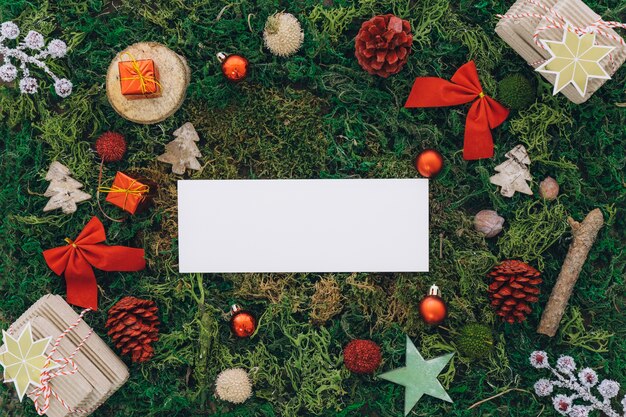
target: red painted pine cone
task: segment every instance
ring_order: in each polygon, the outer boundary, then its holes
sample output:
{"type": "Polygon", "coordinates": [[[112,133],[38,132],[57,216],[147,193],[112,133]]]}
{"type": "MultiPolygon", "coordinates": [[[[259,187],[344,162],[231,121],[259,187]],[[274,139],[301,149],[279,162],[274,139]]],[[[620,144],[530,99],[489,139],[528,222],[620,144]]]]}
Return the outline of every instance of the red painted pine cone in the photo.
{"type": "Polygon", "coordinates": [[[133,362],[141,363],[151,359],[154,355],[154,350],[152,343],[159,339],[158,331],[159,321],[157,315],[158,309],[156,305],[153,301],[140,299],[133,297],[124,297],[109,310],[106,326],[109,329],[108,334],[113,340],[117,348],[121,350],[123,354],[131,354],[133,362]]]}
{"type": "Polygon", "coordinates": [[[410,52],[413,39],[409,22],[389,14],[377,16],[363,23],[359,32],[356,37],[355,48],[355,55],[361,67],[369,73],[378,75],[384,78],[399,72],[407,61],[410,52]]]}
{"type": "Polygon", "coordinates": [[[379,367],[382,358],[380,348],[376,343],[370,340],[353,340],[346,345],[344,349],[344,363],[347,369],[358,374],[371,374],[379,367]]]}
{"type": "Polygon", "coordinates": [[[509,323],[521,322],[525,320],[527,315],[532,311],[530,304],[537,302],[540,291],[538,285],[542,283],[541,275],[539,271],[527,264],[523,262],[515,260],[506,260],[494,267],[488,276],[491,280],[488,290],[491,300],[491,304],[496,310],[498,315],[509,323]]]}

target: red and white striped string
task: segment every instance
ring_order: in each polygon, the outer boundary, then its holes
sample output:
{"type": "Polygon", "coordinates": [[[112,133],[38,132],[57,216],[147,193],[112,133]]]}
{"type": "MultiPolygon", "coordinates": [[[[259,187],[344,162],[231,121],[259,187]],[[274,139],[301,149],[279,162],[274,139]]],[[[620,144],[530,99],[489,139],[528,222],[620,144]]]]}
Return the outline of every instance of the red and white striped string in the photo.
{"type": "MultiPolygon", "coordinates": [[[[565,18],[555,10],[535,0],[524,0],[528,3],[536,6],[543,10],[546,14],[534,13],[527,13],[496,15],[499,19],[512,19],[516,20],[520,19],[533,18],[545,19],[549,24],[535,29],[533,36],[533,41],[539,48],[546,49],[539,38],[540,33],[546,30],[553,29],[557,29],[570,30],[580,36],[589,33],[596,33],[623,46],[626,44],[623,38],[619,35],[608,33],[607,29],[619,28],[626,29],[626,24],[614,21],[606,21],[599,19],[595,22],[583,28],[575,26],[567,22],[565,18]]],[[[544,60],[530,64],[534,67],[544,60]]],[[[609,57],[613,66],[613,58],[610,53],[609,57]]]]}
{"type": "Polygon", "coordinates": [[[92,328],[88,333],[81,341],[69,357],[60,359],[53,358],[65,336],[80,324],[85,314],[92,310],[90,309],[84,309],[75,322],[68,327],[55,341],[52,349],[48,355],[44,368],[46,368],[53,362],[61,366],[57,368],[49,370],[44,370],[41,375],[40,382],[40,386],[30,393],[34,395],[34,402],[38,415],[43,415],[49,410],[51,397],[56,398],[63,407],[70,413],[88,413],[88,410],[74,409],[67,404],[50,386],[50,382],[55,378],[61,376],[66,376],[75,374],[78,370],[77,364],[72,360],[85,344],[94,331],[92,328]],[[43,396],[43,405],[39,405],[39,399],[43,396]],[[69,366],[71,370],[65,370],[69,366]]]}

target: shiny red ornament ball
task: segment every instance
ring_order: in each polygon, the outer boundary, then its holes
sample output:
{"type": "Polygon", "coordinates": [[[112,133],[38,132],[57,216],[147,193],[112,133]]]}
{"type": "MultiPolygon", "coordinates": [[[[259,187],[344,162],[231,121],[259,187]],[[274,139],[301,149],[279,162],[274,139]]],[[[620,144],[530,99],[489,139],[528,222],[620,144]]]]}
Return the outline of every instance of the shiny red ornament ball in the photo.
{"type": "Polygon", "coordinates": [[[349,371],[359,374],[371,374],[379,367],[382,357],[380,347],[374,342],[370,340],[357,339],[350,342],[344,347],[343,356],[344,354],[344,364],[349,371]]]}
{"type": "Polygon", "coordinates": [[[255,318],[253,314],[248,311],[242,309],[236,305],[231,306],[231,313],[230,326],[233,333],[238,337],[242,338],[246,338],[250,336],[255,332],[257,323],[255,318]]]}
{"type": "Polygon", "coordinates": [[[424,177],[429,178],[433,177],[440,173],[443,167],[443,158],[441,154],[437,151],[433,149],[428,149],[421,152],[417,157],[415,163],[416,168],[420,174],[424,177]]]}
{"type": "Polygon", "coordinates": [[[240,55],[236,54],[227,55],[223,53],[218,53],[218,58],[221,63],[222,72],[227,79],[231,81],[236,82],[243,80],[248,74],[249,61],[244,57],[240,55]]]}
{"type": "Polygon", "coordinates": [[[102,134],[95,142],[95,148],[97,153],[103,162],[118,162],[122,159],[127,149],[127,144],[123,135],[118,133],[109,131],[102,134]]]}
{"type": "Polygon", "coordinates": [[[430,290],[428,295],[422,299],[419,305],[419,312],[424,322],[430,325],[438,325],[446,319],[448,311],[446,303],[441,297],[437,286],[433,285],[430,290]]]}

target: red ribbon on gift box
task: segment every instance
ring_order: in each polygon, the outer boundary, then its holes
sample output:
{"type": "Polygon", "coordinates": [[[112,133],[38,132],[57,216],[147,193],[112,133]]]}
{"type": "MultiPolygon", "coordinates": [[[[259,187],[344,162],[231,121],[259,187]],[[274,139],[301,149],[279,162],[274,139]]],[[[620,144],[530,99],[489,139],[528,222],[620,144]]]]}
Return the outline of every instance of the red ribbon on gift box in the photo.
{"type": "Polygon", "coordinates": [[[491,130],[504,122],[508,116],[509,110],[485,94],[480,83],[475,63],[470,61],[459,68],[453,76],[450,81],[435,77],[417,77],[405,105],[406,108],[446,107],[473,102],[467,115],[464,138],[463,158],[467,160],[473,160],[492,157],[494,153],[494,145],[491,130]]]}
{"type": "Polygon", "coordinates": [[[98,289],[93,268],[108,271],[139,271],[145,268],[144,250],[122,246],[111,246],[101,243],[106,240],[104,226],[98,218],[93,217],[75,240],[67,239],[68,245],[47,250],[42,253],[49,267],[59,276],[64,273],[67,287],[67,299],[68,303],[84,308],[90,308],[97,311],[98,299],[98,289]]]}

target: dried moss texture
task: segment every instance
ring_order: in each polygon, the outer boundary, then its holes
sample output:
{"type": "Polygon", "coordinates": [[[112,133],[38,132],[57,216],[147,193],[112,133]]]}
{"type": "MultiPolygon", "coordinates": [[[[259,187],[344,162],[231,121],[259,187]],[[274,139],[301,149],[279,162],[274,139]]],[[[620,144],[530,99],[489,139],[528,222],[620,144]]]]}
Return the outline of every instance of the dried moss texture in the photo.
{"type": "MultiPolygon", "coordinates": [[[[395,417],[402,414],[404,389],[376,379],[348,374],[341,361],[342,347],[353,338],[370,338],[382,346],[382,372],[404,364],[405,332],[410,335],[426,358],[455,350],[455,335],[468,323],[483,323],[493,331],[494,349],[480,362],[458,355],[441,377],[455,404],[422,399],[411,416],[550,416],[548,408],[530,394],[536,376],[528,372],[527,355],[536,348],[574,357],[618,381],[626,382],[626,258],[623,252],[626,245],[626,112],[615,104],[624,102],[625,67],[587,102],[579,107],[558,95],[494,34],[495,14],[506,12],[511,2],[463,0],[311,0],[291,1],[247,0],[232,2],[217,0],[0,0],[1,20],[14,20],[25,31],[33,29],[68,42],[69,56],[55,63],[54,72],[73,81],[74,94],[60,101],[46,84],[36,96],[20,96],[13,87],[0,86],[0,314],[0,324],[5,327],[44,293],[65,293],[65,283],[45,266],[40,251],[60,245],[66,236],[74,236],[98,210],[94,198],[83,203],[71,217],[60,212],[43,213],[46,170],[54,159],[66,165],[88,193],[96,196],[98,165],[91,146],[106,129],[125,134],[129,148],[123,161],[105,166],[104,178],[112,178],[117,170],[137,172],[156,181],[159,187],[154,208],[121,224],[106,222],[107,236],[116,243],[146,248],[148,268],[140,273],[97,273],[102,308],[87,320],[105,338],[106,311],[125,294],[156,301],[162,323],[154,359],[142,365],[131,364],[131,380],[96,413],[94,417],[274,417],[395,417]],[[413,157],[426,146],[438,149],[445,158],[444,170],[431,184],[430,274],[283,274],[181,275],[178,271],[175,178],[169,166],[155,161],[177,127],[191,121],[200,135],[201,169],[189,178],[416,178],[413,157]],[[434,75],[448,79],[466,60],[475,58],[485,92],[496,95],[498,82],[513,73],[521,73],[537,86],[537,103],[512,113],[508,122],[494,131],[496,158],[471,162],[462,160],[461,150],[466,108],[408,109],[402,108],[415,76],[434,75]],[[105,72],[113,56],[127,45],[146,40],[160,42],[187,58],[193,74],[186,101],[176,114],[158,125],[140,126],[119,118],[107,102],[104,89],[105,72]],[[534,332],[571,240],[566,217],[580,218],[597,206],[607,221],[590,253],[557,335],[549,341],[534,332]],[[363,21],[390,12],[411,22],[415,41],[409,61],[400,73],[384,80],[365,74],[354,57],[354,38],[363,21]],[[485,274],[499,261],[509,257],[524,260],[544,273],[542,297],[525,324],[511,327],[496,320],[487,299],[485,274]],[[521,143],[527,147],[535,182],[552,175],[562,187],[556,201],[544,202],[535,194],[503,198],[487,180],[505,152],[521,143]],[[266,18],[280,10],[297,16],[305,34],[302,49],[289,59],[276,58],[263,48],[262,33],[266,18]],[[254,383],[254,396],[242,405],[226,404],[213,396],[216,374],[229,367],[247,368],[254,383]],[[441,288],[449,307],[449,319],[438,330],[424,326],[415,307],[433,282],[441,288]],[[214,54],[220,51],[244,54],[251,62],[250,78],[238,85],[225,82],[214,54]],[[234,301],[253,311],[259,320],[258,330],[250,339],[235,339],[229,331],[227,311],[234,301]],[[482,209],[494,209],[507,220],[498,239],[487,240],[474,230],[471,218],[482,209]],[[521,388],[472,409],[468,406],[510,388],[521,388]]],[[[2,384],[0,415],[35,417],[33,404],[10,402],[10,388],[2,384]]],[[[586,1],[607,20],[626,21],[622,0],[586,1]]],[[[361,208],[337,206],[337,216],[347,216],[361,208]]]]}

